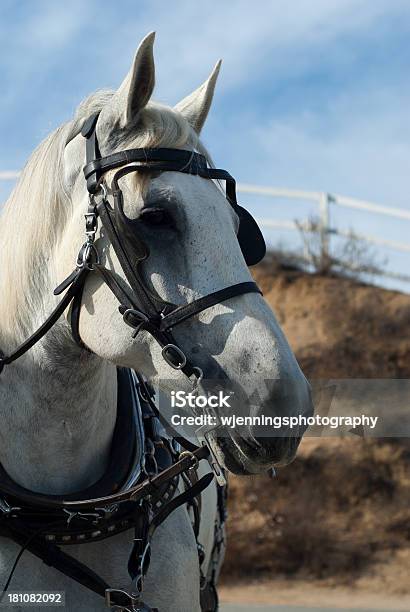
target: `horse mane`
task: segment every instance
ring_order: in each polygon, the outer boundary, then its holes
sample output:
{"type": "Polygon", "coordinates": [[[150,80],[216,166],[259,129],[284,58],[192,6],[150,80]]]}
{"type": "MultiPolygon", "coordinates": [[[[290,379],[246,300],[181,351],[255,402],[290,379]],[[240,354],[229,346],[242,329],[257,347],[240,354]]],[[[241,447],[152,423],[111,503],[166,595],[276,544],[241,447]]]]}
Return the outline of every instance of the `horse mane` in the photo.
{"type": "MultiPolygon", "coordinates": [[[[0,243],[2,251],[0,273],[0,337],[2,345],[22,340],[46,313],[41,312],[44,296],[44,283],[54,282],[53,252],[73,211],[73,204],[64,182],[63,159],[66,144],[80,132],[85,119],[94,112],[101,111],[113,95],[112,91],[99,91],[86,98],[79,106],[73,120],[62,125],[49,135],[34,151],[27,162],[15,187],[5,205],[0,218],[0,243]]],[[[139,129],[135,135],[123,134],[128,146],[141,147],[178,147],[189,146],[208,156],[197,135],[182,115],[170,108],[151,101],[139,114],[139,125],[144,129],[139,129]]],[[[117,147],[123,143],[117,142],[117,147]]]]}

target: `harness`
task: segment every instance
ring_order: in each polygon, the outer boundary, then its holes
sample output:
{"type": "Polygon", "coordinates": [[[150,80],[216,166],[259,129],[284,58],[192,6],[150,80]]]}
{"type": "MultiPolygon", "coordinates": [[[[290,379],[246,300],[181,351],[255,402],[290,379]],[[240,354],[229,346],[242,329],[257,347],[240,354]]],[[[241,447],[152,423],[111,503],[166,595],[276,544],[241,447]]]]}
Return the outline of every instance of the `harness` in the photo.
{"type": "MultiPolygon", "coordinates": [[[[149,386],[131,370],[119,368],[117,372],[119,389],[117,421],[114,434],[109,468],[101,480],[78,495],[54,496],[33,493],[16,484],[3,472],[1,476],[0,535],[9,538],[22,547],[17,560],[26,549],[47,564],[104,598],[109,607],[130,612],[151,610],[142,600],[143,580],[149,566],[151,541],[156,529],[177,507],[193,502],[211,482],[214,475],[208,474],[196,480],[183,492],[175,496],[180,475],[194,473],[200,459],[206,458],[206,447],[196,447],[186,440],[168,438],[160,424],[158,414],[152,401],[148,401],[149,386]],[[113,588],[88,567],[61,549],[66,546],[98,541],[132,529],[134,542],[127,567],[133,583],[130,592],[113,588]],[[190,447],[190,451],[182,451],[180,443],[190,447]]],[[[199,533],[199,524],[194,523],[194,534],[199,533]]],[[[7,591],[12,573],[3,590],[7,591]]],[[[207,584],[204,593],[213,587],[207,584]]]]}
{"type": "MultiPolygon", "coordinates": [[[[205,434],[198,447],[177,434],[171,440],[161,431],[159,414],[149,387],[141,376],[128,370],[118,369],[119,395],[129,397],[130,405],[120,402],[116,430],[121,432],[121,422],[133,423],[128,459],[122,465],[132,464],[125,479],[118,478],[107,487],[107,479],[82,492],[81,498],[48,496],[33,493],[20,487],[0,471],[0,534],[12,539],[30,552],[84,586],[105,597],[108,607],[131,612],[140,612],[152,610],[142,600],[143,580],[149,565],[150,543],[157,527],[178,507],[189,502],[197,518],[194,522],[195,535],[199,532],[198,496],[211,482],[214,474],[207,474],[200,479],[193,476],[200,460],[207,459],[214,471],[219,487],[219,519],[215,534],[214,553],[219,554],[225,517],[224,496],[225,477],[205,434]],[[61,550],[60,546],[103,539],[131,528],[135,528],[135,541],[128,565],[132,586],[130,592],[112,588],[89,568],[61,550]],[[180,475],[186,483],[185,491],[175,496],[180,475]],[[138,453],[137,439],[143,440],[143,449],[138,453]]],[[[36,344],[52,327],[71,303],[71,334],[78,345],[86,349],[79,334],[79,321],[83,288],[89,274],[98,274],[117,299],[124,322],[132,328],[134,337],[142,330],[151,334],[161,347],[163,357],[169,366],[184,373],[196,389],[203,377],[203,371],[189,360],[173,335],[174,328],[202,311],[231,298],[248,293],[261,293],[255,282],[243,282],[221,289],[184,305],[178,305],[165,301],[145,284],[141,268],[149,255],[149,249],[138,233],[138,219],[129,219],[125,213],[123,194],[118,181],[130,172],[151,173],[175,171],[226,182],[226,199],[240,218],[238,238],[246,263],[251,266],[263,258],[266,248],[260,229],[248,211],[237,204],[235,181],[226,170],[210,168],[205,157],[197,152],[165,148],[131,149],[101,157],[96,131],[99,113],[95,113],[85,122],[81,132],[86,140],[86,162],[84,173],[89,194],[89,204],[85,219],[86,240],[80,250],[74,270],[53,292],[62,296],[61,300],[40,328],[9,355],[0,354],[0,372],[36,344]],[[102,265],[95,239],[99,221],[115,252],[126,279],[126,283],[102,265]],[[109,192],[104,180],[105,172],[116,169],[109,192]]],[[[201,577],[202,610],[216,610],[215,561],[213,557],[211,575],[201,577]]],[[[198,543],[199,558],[204,553],[198,543]]]]}

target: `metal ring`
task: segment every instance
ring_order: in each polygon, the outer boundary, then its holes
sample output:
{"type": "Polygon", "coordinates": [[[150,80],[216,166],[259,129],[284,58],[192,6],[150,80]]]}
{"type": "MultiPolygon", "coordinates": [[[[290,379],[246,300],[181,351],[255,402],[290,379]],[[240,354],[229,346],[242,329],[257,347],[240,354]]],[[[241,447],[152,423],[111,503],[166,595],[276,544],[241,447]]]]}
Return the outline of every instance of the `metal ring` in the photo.
{"type": "Polygon", "coordinates": [[[102,192],[102,196],[105,201],[107,198],[108,192],[106,184],[104,180],[100,183],[99,188],[100,188],[102,192]]]}
{"type": "Polygon", "coordinates": [[[90,194],[90,200],[95,201],[95,197],[101,195],[103,201],[107,199],[108,192],[106,184],[104,180],[100,180],[102,181],[96,186],[94,193],[90,194]],[[101,193],[98,192],[101,191],[101,193]]]}
{"type": "Polygon", "coordinates": [[[173,344],[166,344],[162,349],[162,355],[165,360],[173,369],[180,370],[185,367],[186,363],[187,363],[187,359],[185,355],[181,349],[177,346],[173,344]],[[168,354],[170,351],[174,351],[180,359],[180,363],[176,366],[171,360],[168,354]]]}

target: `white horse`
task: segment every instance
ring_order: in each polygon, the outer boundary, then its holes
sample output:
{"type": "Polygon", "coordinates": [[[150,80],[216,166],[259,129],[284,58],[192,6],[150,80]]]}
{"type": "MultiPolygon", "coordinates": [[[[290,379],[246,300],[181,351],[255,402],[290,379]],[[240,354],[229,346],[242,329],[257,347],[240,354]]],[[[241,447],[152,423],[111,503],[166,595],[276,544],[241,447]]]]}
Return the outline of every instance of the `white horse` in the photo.
{"type": "MultiPolygon", "coordinates": [[[[52,289],[70,273],[83,240],[87,192],[82,172],[85,156],[85,141],[80,132],[85,119],[93,112],[100,111],[97,133],[103,155],[132,147],[164,147],[205,151],[198,138],[210,108],[220,63],[204,84],[173,108],[150,101],[154,86],[153,33],[140,43],[131,70],[116,92],[96,92],[79,106],[74,120],[58,128],[34,151],[0,218],[0,348],[6,355],[39,326],[57,304],[52,289]]],[[[0,377],[0,462],[8,476],[29,491],[60,495],[81,491],[102,477],[109,459],[117,407],[116,365],[136,369],[167,393],[166,380],[177,380],[180,389],[188,389],[188,383],[166,364],[154,339],[142,331],[134,340],[118,311],[118,303],[105,284],[91,274],[86,282],[82,302],[79,334],[90,351],[82,350],[74,342],[65,316],[24,356],[4,369],[0,377]]],[[[123,179],[128,216],[138,217],[148,198],[174,218],[173,226],[147,226],[145,239],[152,251],[144,266],[146,280],[161,297],[174,303],[188,302],[227,286],[251,279],[235,234],[239,221],[215,182],[180,172],[164,172],[148,177],[139,175],[123,179]]],[[[253,293],[234,298],[208,309],[175,329],[179,344],[209,378],[218,378],[218,367],[232,382],[259,393],[260,412],[290,416],[311,413],[310,389],[269,306],[260,295],[253,293]]],[[[162,612],[199,612],[199,570],[197,548],[187,510],[182,506],[163,523],[154,536],[151,563],[144,587],[144,600],[162,612]]],[[[259,438],[250,426],[213,443],[222,463],[231,471],[241,474],[258,473],[292,460],[300,439],[290,436],[259,438]]],[[[9,587],[14,591],[65,591],[67,610],[89,612],[105,609],[103,600],[25,551],[9,587]]],[[[92,568],[112,585],[129,587],[127,568],[132,536],[127,531],[100,542],[70,546],[69,553],[92,568]]],[[[213,483],[203,494],[200,538],[209,562],[216,511],[216,489],[213,483]]],[[[4,583],[20,547],[2,537],[0,549],[0,579],[4,583]]],[[[115,254],[103,233],[98,238],[105,265],[120,277],[124,276],[115,254]]]]}

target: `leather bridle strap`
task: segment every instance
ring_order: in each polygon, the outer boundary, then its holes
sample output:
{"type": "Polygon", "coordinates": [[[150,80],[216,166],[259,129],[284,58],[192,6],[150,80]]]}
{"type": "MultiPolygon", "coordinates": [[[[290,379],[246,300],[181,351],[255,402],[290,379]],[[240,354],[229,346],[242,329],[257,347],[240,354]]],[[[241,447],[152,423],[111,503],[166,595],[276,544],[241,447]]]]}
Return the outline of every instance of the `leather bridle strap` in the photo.
{"type": "Polygon", "coordinates": [[[96,207],[96,213],[101,221],[108,238],[115,252],[120,264],[134,295],[134,299],[145,313],[151,316],[158,314],[158,306],[163,307],[164,303],[159,297],[155,298],[149,293],[138,275],[138,266],[140,262],[147,258],[148,252],[142,241],[138,240],[138,248],[133,248],[133,254],[135,258],[134,264],[130,260],[113,223],[109,212],[108,203],[103,199],[96,207]]]}
{"type": "Polygon", "coordinates": [[[5,366],[13,362],[25,353],[37,343],[53,326],[61,316],[70,303],[77,294],[81,293],[86,276],[88,272],[88,268],[77,268],[66,280],[62,290],[69,287],[61,300],[40,328],[35,332],[16,349],[7,356],[0,352],[0,374],[5,366]]]}
{"type": "Polygon", "coordinates": [[[176,308],[162,318],[159,327],[161,331],[169,330],[197,314],[215,305],[220,304],[232,298],[249,293],[262,293],[254,282],[242,282],[211,293],[196,300],[190,303],[176,307],[176,308]]]}

